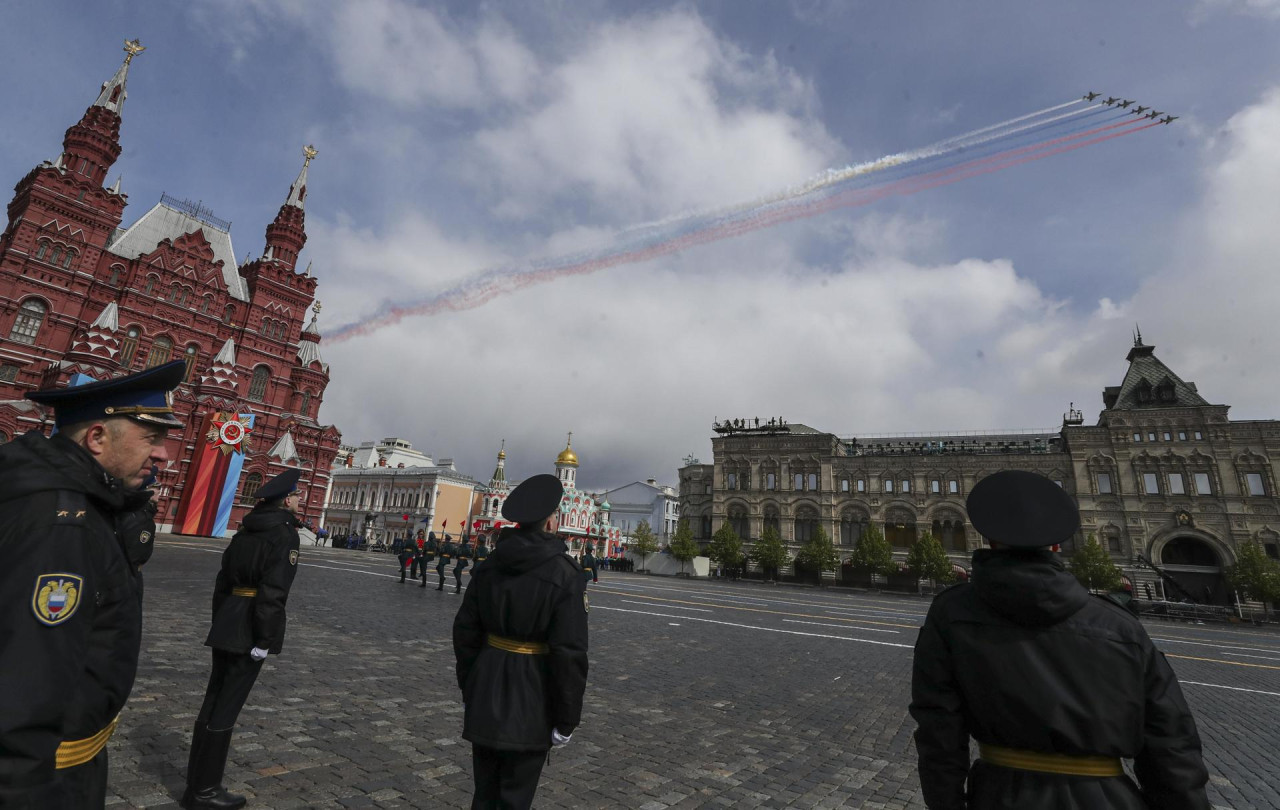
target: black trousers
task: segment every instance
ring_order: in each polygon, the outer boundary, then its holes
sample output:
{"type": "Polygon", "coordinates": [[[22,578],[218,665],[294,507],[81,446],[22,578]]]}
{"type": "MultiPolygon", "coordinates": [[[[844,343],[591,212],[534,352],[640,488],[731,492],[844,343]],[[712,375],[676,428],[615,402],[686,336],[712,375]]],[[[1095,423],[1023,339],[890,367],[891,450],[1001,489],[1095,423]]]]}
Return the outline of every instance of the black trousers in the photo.
{"type": "Polygon", "coordinates": [[[262,667],[262,661],[254,662],[248,653],[234,653],[214,649],[212,668],[204,699],[196,721],[197,726],[204,726],[213,732],[232,728],[249,695],[262,667]]]}
{"type": "Polygon", "coordinates": [[[437,566],[437,571],[439,578],[439,588],[442,589],[445,581],[446,572],[446,564],[442,563],[437,566]]]}
{"type": "Polygon", "coordinates": [[[60,801],[66,801],[60,807],[66,810],[102,810],[105,805],[105,794],[108,782],[108,757],[106,747],[91,760],[76,767],[55,771],[58,784],[57,793],[60,801]]]}
{"type": "Polygon", "coordinates": [[[472,810],[527,810],[531,808],[543,765],[547,757],[547,751],[502,751],[473,744],[473,768],[475,789],[471,806],[472,810]]]}
{"type": "Polygon", "coordinates": [[[463,568],[455,568],[453,572],[455,580],[456,588],[460,591],[461,587],[463,568]]]}

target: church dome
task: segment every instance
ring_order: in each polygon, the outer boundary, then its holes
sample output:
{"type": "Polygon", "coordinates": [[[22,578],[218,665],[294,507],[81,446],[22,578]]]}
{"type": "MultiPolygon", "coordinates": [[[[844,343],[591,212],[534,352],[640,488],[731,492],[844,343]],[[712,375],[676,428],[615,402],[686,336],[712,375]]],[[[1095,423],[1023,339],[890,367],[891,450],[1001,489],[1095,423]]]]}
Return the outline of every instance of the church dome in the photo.
{"type": "Polygon", "coordinates": [[[560,453],[556,460],[556,465],[565,465],[578,467],[578,458],[568,444],[565,449],[560,453]]]}

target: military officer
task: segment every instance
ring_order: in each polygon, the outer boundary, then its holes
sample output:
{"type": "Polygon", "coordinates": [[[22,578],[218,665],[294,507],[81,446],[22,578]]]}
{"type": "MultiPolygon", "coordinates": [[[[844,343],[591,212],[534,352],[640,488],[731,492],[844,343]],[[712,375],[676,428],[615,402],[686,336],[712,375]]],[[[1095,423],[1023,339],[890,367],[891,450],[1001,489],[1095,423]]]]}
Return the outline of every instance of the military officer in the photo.
{"type": "Polygon", "coordinates": [[[212,648],[212,671],[194,729],[182,806],[191,810],[223,810],[245,806],[245,798],[228,792],[221,785],[235,722],[268,654],[281,652],[286,626],[286,601],[296,573],[299,553],[298,519],[296,513],[302,498],[297,486],[300,470],[288,469],[261,486],[255,495],[257,502],[226,549],[214,589],[212,627],[204,644],[212,648]]]}
{"type": "Polygon", "coordinates": [[[455,580],[455,594],[461,594],[461,589],[462,573],[468,567],[471,554],[470,548],[464,539],[456,548],[456,561],[453,573],[455,580]]]}
{"type": "Polygon", "coordinates": [[[580,570],[567,555],[565,544],[557,536],[562,485],[554,475],[532,475],[512,491],[501,508],[504,518],[519,525],[509,532],[504,528],[502,539],[483,565],[477,566],[452,627],[457,675],[465,706],[463,738],[473,743],[474,798],[472,808],[530,808],[543,764],[551,747],[567,744],[580,720],[588,667],[587,598],[580,570]]]}
{"type": "Polygon", "coordinates": [[[400,583],[403,584],[406,580],[406,573],[411,572],[411,577],[416,581],[418,577],[418,568],[421,550],[418,544],[422,542],[420,531],[418,540],[411,537],[406,538],[397,555],[400,565],[400,583]]]}
{"type": "Polygon", "coordinates": [[[439,554],[436,569],[439,578],[438,591],[443,591],[445,576],[445,571],[452,559],[457,554],[457,549],[447,534],[439,547],[439,554]]]}
{"type": "Polygon", "coordinates": [[[585,549],[581,562],[584,583],[598,582],[598,575],[597,571],[598,563],[592,552],[592,548],[589,544],[585,549]]]}
{"type": "Polygon", "coordinates": [[[489,552],[486,546],[484,536],[479,536],[477,540],[475,549],[473,553],[473,557],[474,565],[478,567],[488,557],[489,552]]]}
{"type": "Polygon", "coordinates": [[[427,588],[427,583],[428,567],[436,558],[440,552],[442,544],[437,539],[434,532],[428,532],[427,539],[422,549],[421,576],[422,581],[420,587],[427,588]]]}
{"type": "Polygon", "coordinates": [[[974,527],[992,546],[974,552],[972,581],[949,588],[935,598],[916,642],[910,711],[919,726],[915,736],[923,797],[930,810],[1009,808],[1208,810],[1205,770],[1196,725],[1170,666],[1133,615],[1106,599],[1092,597],[1064,567],[1052,547],[1074,536],[1080,522],[1072,498],[1050,479],[1025,471],[1003,471],[982,479],[968,496],[967,509],[974,527]],[[1137,785],[1124,774],[1121,759],[1132,759],[1137,785]],[[978,742],[979,759],[970,763],[970,737],[978,742]]]}
{"type": "Polygon", "coordinates": [[[183,380],[185,363],[176,361],[134,375],[72,387],[31,392],[25,397],[52,408],[57,432],[51,438],[33,430],[0,448],[0,643],[0,807],[78,810],[104,806],[108,772],[106,747],[135,679],[141,640],[141,594],[136,565],[129,555],[127,516],[150,496],[137,491],[153,467],[169,460],[165,444],[169,429],[183,427],[173,414],[169,392],[183,380]]]}

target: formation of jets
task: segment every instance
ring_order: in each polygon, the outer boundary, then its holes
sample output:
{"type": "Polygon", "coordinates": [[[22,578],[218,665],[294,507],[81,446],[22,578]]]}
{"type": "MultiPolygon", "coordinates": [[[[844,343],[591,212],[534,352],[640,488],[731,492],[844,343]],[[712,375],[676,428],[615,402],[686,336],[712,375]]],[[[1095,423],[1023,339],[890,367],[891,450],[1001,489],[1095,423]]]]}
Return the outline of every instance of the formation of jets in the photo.
{"type": "MultiPolygon", "coordinates": [[[[1128,112],[1143,118],[1150,119],[1162,124],[1170,124],[1180,116],[1167,115],[1161,111],[1157,111],[1147,106],[1140,105],[1128,112]],[[1152,111],[1147,113],[1148,109],[1152,111]]],[[[1104,105],[1127,109],[1134,101],[1112,96],[1100,101],[1104,105]]],[[[1098,98],[1102,93],[1090,91],[1081,98],[1086,101],[1092,101],[1098,98]]]]}

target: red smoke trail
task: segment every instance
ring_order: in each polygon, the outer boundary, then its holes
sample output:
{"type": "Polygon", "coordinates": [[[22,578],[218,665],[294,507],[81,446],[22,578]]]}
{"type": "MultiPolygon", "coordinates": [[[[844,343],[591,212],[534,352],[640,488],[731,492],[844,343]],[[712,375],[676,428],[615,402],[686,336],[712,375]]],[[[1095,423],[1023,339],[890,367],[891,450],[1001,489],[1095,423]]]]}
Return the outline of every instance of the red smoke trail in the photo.
{"type": "Polygon", "coordinates": [[[476,288],[467,289],[420,304],[392,307],[367,321],[339,331],[327,339],[331,343],[342,342],[397,323],[406,317],[435,315],[445,311],[463,311],[481,306],[494,298],[532,285],[567,277],[588,274],[620,265],[643,262],[698,246],[842,208],[863,206],[891,196],[902,196],[955,183],[965,179],[995,172],[1141,131],[1156,126],[1159,121],[1137,126],[1141,118],[1112,124],[972,160],[932,172],[900,179],[879,187],[852,189],[822,198],[793,204],[779,203],[776,208],[718,224],[640,249],[595,258],[566,266],[495,278],[476,288]]]}

